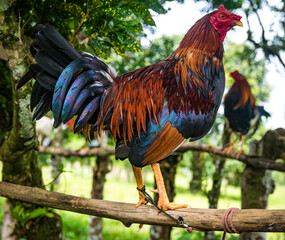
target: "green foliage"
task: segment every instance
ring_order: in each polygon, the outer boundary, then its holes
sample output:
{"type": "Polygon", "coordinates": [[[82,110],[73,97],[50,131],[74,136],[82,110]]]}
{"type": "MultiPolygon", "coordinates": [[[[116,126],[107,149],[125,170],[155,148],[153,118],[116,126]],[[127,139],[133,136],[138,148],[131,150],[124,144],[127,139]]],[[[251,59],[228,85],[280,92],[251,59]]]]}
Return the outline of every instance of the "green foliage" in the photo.
{"type": "Polygon", "coordinates": [[[0,12],[3,11],[7,10],[9,7],[9,0],[1,0],[0,3],[0,12]]]}
{"type": "Polygon", "coordinates": [[[242,175],[244,168],[244,164],[238,161],[230,159],[228,159],[225,164],[224,177],[229,185],[240,187],[241,185],[241,181],[242,175]]]}
{"type": "Polygon", "coordinates": [[[40,23],[42,24],[49,23],[53,25],[68,39],[74,39],[72,42],[80,50],[85,50],[87,49],[98,56],[107,56],[113,48],[118,54],[123,55],[126,50],[131,51],[140,51],[140,38],[142,35],[143,26],[151,28],[156,25],[149,10],[151,10],[159,14],[163,14],[168,11],[162,5],[167,1],[174,1],[172,0],[158,0],[146,1],[142,0],[138,1],[128,0],[121,1],[117,0],[103,0],[71,1],[51,0],[47,1],[43,0],[35,0],[27,1],[19,0],[14,3],[18,16],[18,10],[22,20],[22,25],[25,25],[25,34],[32,35],[35,25],[40,23]],[[85,39],[89,46],[84,45],[77,37],[79,32],[82,32],[85,39]]]}
{"type": "Polygon", "coordinates": [[[10,211],[10,212],[14,218],[14,219],[20,223],[22,227],[24,227],[26,223],[30,220],[36,219],[37,221],[42,217],[47,217],[51,218],[55,216],[54,215],[51,210],[50,208],[44,207],[40,207],[36,208],[33,210],[27,208],[20,204],[16,205],[12,208],[11,206],[10,211]]]}
{"type": "Polygon", "coordinates": [[[61,216],[63,224],[63,235],[65,240],[72,240],[76,239],[77,240],[83,240],[88,239],[88,224],[89,216],[76,214],[69,212],[61,212],[61,216]]]}
{"type": "Polygon", "coordinates": [[[162,38],[156,39],[151,42],[149,46],[144,46],[141,52],[135,52],[135,53],[128,51],[125,53],[124,57],[113,54],[106,61],[109,63],[117,70],[118,74],[120,74],[139,68],[155,63],[170,55],[177,46],[182,38],[182,36],[163,36],[162,38]]]}
{"type": "Polygon", "coordinates": [[[243,4],[246,1],[242,0],[225,0],[221,1],[217,0],[195,0],[195,2],[199,2],[203,1],[209,3],[205,6],[205,10],[211,10],[215,8],[217,8],[221,5],[222,5],[227,9],[236,9],[241,8],[243,4]]]}
{"type": "Polygon", "coordinates": [[[252,45],[233,43],[235,42],[226,41],[225,46],[225,52],[224,63],[226,74],[226,85],[228,88],[233,84],[234,80],[230,77],[229,78],[229,73],[235,70],[237,70],[245,76],[252,87],[251,89],[253,94],[257,99],[257,103],[260,101],[265,101],[268,99],[270,91],[271,90],[268,84],[264,81],[266,72],[267,72],[266,66],[266,62],[265,58],[260,56],[260,52],[255,49],[252,45]]]}
{"type": "MultiPolygon", "coordinates": [[[[205,235],[204,232],[194,231],[191,234],[191,240],[199,240],[203,239],[204,235],[205,235]]],[[[189,240],[189,233],[186,231],[182,232],[181,230],[180,234],[181,234],[179,238],[176,239],[178,240],[189,240]]],[[[231,240],[235,240],[239,239],[239,236],[237,235],[232,235],[232,234],[226,237],[228,238],[225,239],[231,240]]],[[[214,240],[218,240],[222,239],[222,237],[223,233],[221,232],[218,234],[216,234],[214,240]]]]}

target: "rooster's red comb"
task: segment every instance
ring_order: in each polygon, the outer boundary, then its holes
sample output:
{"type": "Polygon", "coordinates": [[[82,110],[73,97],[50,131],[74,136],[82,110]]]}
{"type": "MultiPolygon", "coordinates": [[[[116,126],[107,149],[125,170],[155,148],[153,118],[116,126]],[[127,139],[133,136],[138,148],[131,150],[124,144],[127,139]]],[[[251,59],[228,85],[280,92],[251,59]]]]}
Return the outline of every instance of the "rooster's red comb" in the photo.
{"type": "Polygon", "coordinates": [[[245,80],[246,82],[246,78],[237,70],[234,71],[230,73],[230,76],[233,77],[235,81],[244,81],[245,80]]]}
{"type": "Polygon", "coordinates": [[[234,71],[229,74],[232,76],[239,74],[239,71],[237,70],[234,71]]]}
{"type": "Polygon", "coordinates": [[[232,19],[237,20],[239,21],[242,17],[238,15],[231,13],[226,9],[225,10],[224,5],[223,7],[222,5],[218,7],[218,10],[226,12],[232,19]]]}

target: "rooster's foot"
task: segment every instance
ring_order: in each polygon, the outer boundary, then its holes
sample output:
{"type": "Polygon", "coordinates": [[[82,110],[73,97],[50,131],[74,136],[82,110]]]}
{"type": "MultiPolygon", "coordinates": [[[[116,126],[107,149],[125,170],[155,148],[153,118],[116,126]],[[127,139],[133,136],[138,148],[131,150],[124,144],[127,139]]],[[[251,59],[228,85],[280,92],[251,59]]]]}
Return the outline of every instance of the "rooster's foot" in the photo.
{"type": "MultiPolygon", "coordinates": [[[[180,204],[172,202],[169,202],[167,195],[161,194],[161,198],[160,196],[159,199],[157,206],[161,209],[165,211],[169,210],[173,210],[183,208],[189,208],[191,207],[187,204],[180,204]]],[[[159,194],[159,190],[157,189],[150,189],[151,192],[159,194]]]]}
{"type": "Polygon", "coordinates": [[[139,200],[137,204],[136,203],[136,207],[138,207],[142,205],[146,205],[148,203],[145,199],[144,195],[140,192],[139,195],[139,200]]]}
{"type": "Polygon", "coordinates": [[[236,152],[236,150],[233,144],[230,145],[230,146],[224,149],[223,148],[223,153],[228,155],[232,153],[232,152],[236,152]]]}
{"type": "Polygon", "coordinates": [[[243,150],[238,150],[236,151],[235,151],[234,155],[238,160],[242,154],[245,154],[243,150]]]}
{"type": "Polygon", "coordinates": [[[159,201],[158,203],[158,207],[165,211],[169,210],[173,210],[183,208],[189,208],[191,207],[187,204],[179,204],[177,203],[164,201],[163,203],[163,201],[159,201]]]}

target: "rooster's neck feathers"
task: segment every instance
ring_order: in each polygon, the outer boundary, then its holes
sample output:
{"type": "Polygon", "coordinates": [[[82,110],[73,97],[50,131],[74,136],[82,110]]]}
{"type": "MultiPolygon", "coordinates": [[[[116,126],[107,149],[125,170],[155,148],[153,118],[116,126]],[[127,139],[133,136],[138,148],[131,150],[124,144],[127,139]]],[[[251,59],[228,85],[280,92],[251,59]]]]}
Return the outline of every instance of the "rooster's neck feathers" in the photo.
{"type": "Polygon", "coordinates": [[[185,36],[182,40],[179,46],[176,51],[177,52],[183,51],[187,50],[195,52],[200,52],[206,55],[211,56],[217,56],[221,60],[223,56],[223,48],[222,43],[220,39],[219,33],[217,31],[213,26],[210,21],[210,16],[218,11],[215,11],[206,15],[195,23],[189,30],[185,36]]]}
{"type": "Polygon", "coordinates": [[[223,46],[218,33],[210,22],[210,16],[216,12],[213,12],[200,19],[188,32],[182,40],[179,46],[166,60],[168,67],[167,69],[173,69],[164,74],[163,81],[163,85],[167,90],[168,107],[176,112],[200,112],[205,113],[210,111],[214,107],[213,94],[213,76],[218,74],[223,65],[222,61],[223,53],[223,46]],[[180,101],[182,97],[184,101],[180,101]]]}

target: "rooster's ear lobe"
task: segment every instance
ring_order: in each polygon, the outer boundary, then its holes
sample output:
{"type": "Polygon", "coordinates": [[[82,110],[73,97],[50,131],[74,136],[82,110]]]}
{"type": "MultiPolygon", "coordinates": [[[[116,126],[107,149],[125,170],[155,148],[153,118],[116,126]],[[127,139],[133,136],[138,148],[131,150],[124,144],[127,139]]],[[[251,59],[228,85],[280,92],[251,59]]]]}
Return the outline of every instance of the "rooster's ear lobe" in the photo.
{"type": "Polygon", "coordinates": [[[226,9],[225,10],[224,6],[220,6],[217,8],[221,11],[225,11],[226,9]]]}

